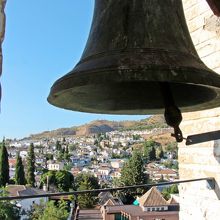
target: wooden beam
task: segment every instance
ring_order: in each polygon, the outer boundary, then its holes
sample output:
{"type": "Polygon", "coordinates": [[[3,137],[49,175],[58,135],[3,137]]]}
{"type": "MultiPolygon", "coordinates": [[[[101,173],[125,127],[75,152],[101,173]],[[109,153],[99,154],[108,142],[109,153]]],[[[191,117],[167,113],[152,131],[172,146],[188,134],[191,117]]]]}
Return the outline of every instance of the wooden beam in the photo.
{"type": "Polygon", "coordinates": [[[220,0],[207,0],[207,2],[215,15],[219,17],[220,17],[220,0]]]}

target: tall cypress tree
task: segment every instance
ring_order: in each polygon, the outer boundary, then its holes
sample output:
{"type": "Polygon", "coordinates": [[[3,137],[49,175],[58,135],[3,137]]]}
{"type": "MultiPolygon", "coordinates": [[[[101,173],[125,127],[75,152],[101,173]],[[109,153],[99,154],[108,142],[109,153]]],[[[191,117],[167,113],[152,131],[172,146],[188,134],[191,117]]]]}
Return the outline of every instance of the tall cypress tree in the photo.
{"type": "Polygon", "coordinates": [[[155,145],[156,147],[156,142],[152,141],[153,140],[150,140],[146,141],[143,145],[143,154],[145,162],[149,161],[153,161],[156,160],[156,152],[155,145]]]}
{"type": "MultiPolygon", "coordinates": [[[[96,195],[93,193],[88,193],[84,194],[80,194],[78,197],[78,200],[80,208],[93,208],[97,203],[97,195],[96,195]]],[[[82,191],[85,190],[90,190],[94,189],[94,183],[91,182],[95,180],[95,178],[94,177],[86,174],[82,174],[80,177],[81,179],[78,190],[82,191]]],[[[95,185],[98,185],[98,181],[96,180],[97,184],[96,182],[95,185]]]]}
{"type": "MultiPolygon", "coordinates": [[[[121,171],[121,175],[120,179],[121,185],[125,185],[123,186],[130,185],[128,186],[145,184],[148,182],[148,177],[144,172],[144,164],[142,156],[140,152],[134,151],[133,152],[132,156],[128,161],[123,167],[121,171]]],[[[126,203],[130,201],[130,197],[131,195],[134,196],[138,193],[143,193],[143,190],[139,189],[130,189],[130,190],[124,193],[122,193],[122,197],[126,198],[125,199],[124,202],[126,203]]]]}
{"type": "Polygon", "coordinates": [[[57,139],[56,144],[56,150],[59,151],[61,150],[61,145],[59,141],[57,139]]]}
{"type": "Polygon", "coordinates": [[[5,144],[5,140],[3,139],[0,149],[0,186],[5,186],[7,182],[8,184],[9,182],[9,169],[8,154],[5,144]]]}
{"type": "Polygon", "coordinates": [[[18,152],[17,154],[16,161],[15,176],[15,180],[16,184],[21,185],[25,185],[26,183],[24,170],[24,166],[23,166],[21,157],[20,156],[18,152]]]}
{"type": "Polygon", "coordinates": [[[135,151],[134,150],[132,156],[128,161],[123,167],[121,171],[121,176],[120,180],[123,185],[136,185],[143,184],[147,183],[148,179],[145,173],[144,172],[144,164],[143,159],[141,153],[135,151]]]}
{"type": "Polygon", "coordinates": [[[27,157],[27,183],[30,184],[33,188],[35,185],[35,173],[34,175],[35,169],[35,160],[34,147],[33,143],[31,143],[29,149],[27,157]]]}

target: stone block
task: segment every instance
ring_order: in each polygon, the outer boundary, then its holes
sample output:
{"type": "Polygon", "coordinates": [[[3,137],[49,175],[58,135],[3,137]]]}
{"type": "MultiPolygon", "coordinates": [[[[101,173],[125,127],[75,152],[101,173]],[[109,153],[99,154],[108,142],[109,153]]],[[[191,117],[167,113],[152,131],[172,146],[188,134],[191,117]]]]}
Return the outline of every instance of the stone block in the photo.
{"type": "Polygon", "coordinates": [[[200,16],[196,17],[188,22],[187,21],[188,28],[190,32],[193,32],[199,29],[202,29],[205,24],[205,20],[203,16],[200,16]]]}
{"type": "MultiPolygon", "coordinates": [[[[197,45],[196,47],[198,54],[203,61],[205,62],[206,61],[202,59],[210,55],[220,51],[220,48],[219,37],[217,37],[217,36],[213,38],[203,42],[197,45]]],[[[217,65],[217,69],[218,67],[220,65],[217,65]]],[[[214,67],[213,70],[215,69],[214,67]]]]}
{"type": "MultiPolygon", "coordinates": [[[[193,4],[191,7],[185,8],[185,16],[188,21],[189,19],[189,21],[210,10],[210,9],[207,3],[206,2],[204,3],[203,1],[199,1],[197,4],[193,4]]],[[[183,2],[184,4],[184,1],[183,2]]]]}
{"type": "Polygon", "coordinates": [[[219,67],[220,63],[219,64],[220,51],[216,51],[218,52],[212,53],[208,56],[203,57],[202,59],[205,64],[210,68],[212,69],[217,68],[219,67]]]}
{"type": "Polygon", "coordinates": [[[183,0],[183,6],[185,11],[190,8],[201,2],[203,0],[183,0]]]}
{"type": "Polygon", "coordinates": [[[199,29],[193,32],[191,32],[191,37],[194,44],[197,49],[197,47],[198,45],[208,40],[210,40],[216,37],[216,33],[214,32],[207,31],[203,29],[199,29]]]}
{"type": "Polygon", "coordinates": [[[193,121],[196,123],[196,121],[194,120],[200,119],[200,120],[202,119],[206,119],[206,120],[210,118],[219,117],[220,117],[220,108],[213,108],[215,109],[207,110],[200,111],[185,113],[183,113],[183,121],[182,126],[184,123],[188,124],[186,123],[191,123],[192,125],[193,121]]]}
{"type": "Polygon", "coordinates": [[[214,68],[213,71],[214,71],[219,74],[220,74],[220,67],[216,67],[218,68],[214,68]]]}

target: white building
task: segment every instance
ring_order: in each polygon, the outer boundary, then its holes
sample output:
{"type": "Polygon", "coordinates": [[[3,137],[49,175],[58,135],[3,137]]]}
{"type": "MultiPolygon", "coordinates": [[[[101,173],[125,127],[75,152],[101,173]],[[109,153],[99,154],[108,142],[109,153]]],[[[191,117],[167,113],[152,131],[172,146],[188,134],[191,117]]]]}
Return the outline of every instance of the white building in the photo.
{"type": "Polygon", "coordinates": [[[124,160],[120,159],[112,159],[110,162],[112,168],[116,169],[121,168],[122,168],[125,162],[124,160]]]}
{"type": "Polygon", "coordinates": [[[48,160],[48,166],[47,164],[48,170],[55,170],[60,171],[58,170],[63,170],[64,166],[64,163],[62,162],[57,162],[51,161],[49,162],[48,160]]]}
{"type": "Polygon", "coordinates": [[[109,167],[100,167],[98,170],[99,173],[104,176],[108,176],[110,174],[111,170],[109,167]]]}
{"type": "Polygon", "coordinates": [[[20,155],[22,159],[27,157],[28,152],[26,151],[20,151],[20,155]]]}

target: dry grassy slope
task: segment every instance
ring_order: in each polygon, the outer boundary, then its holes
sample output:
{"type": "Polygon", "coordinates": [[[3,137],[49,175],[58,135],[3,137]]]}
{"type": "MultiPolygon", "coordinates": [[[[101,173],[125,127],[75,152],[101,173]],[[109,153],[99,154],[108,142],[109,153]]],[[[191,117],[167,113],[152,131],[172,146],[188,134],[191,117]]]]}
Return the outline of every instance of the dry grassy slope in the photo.
{"type": "Polygon", "coordinates": [[[47,131],[37,134],[29,136],[36,139],[63,136],[70,136],[74,135],[81,136],[87,136],[93,134],[109,132],[115,130],[138,130],[158,128],[162,127],[166,127],[166,125],[164,122],[163,116],[159,115],[155,116],[152,116],[148,118],[138,121],[118,121],[120,122],[115,121],[99,120],[90,122],[90,123],[76,127],[66,128],[62,128],[55,130],[51,131],[47,131]]]}
{"type": "Polygon", "coordinates": [[[171,143],[176,142],[175,138],[171,136],[171,134],[172,130],[169,131],[171,132],[167,131],[166,133],[160,134],[156,134],[146,135],[145,138],[146,140],[150,139],[154,140],[154,141],[159,143],[163,146],[166,146],[171,143]]]}

